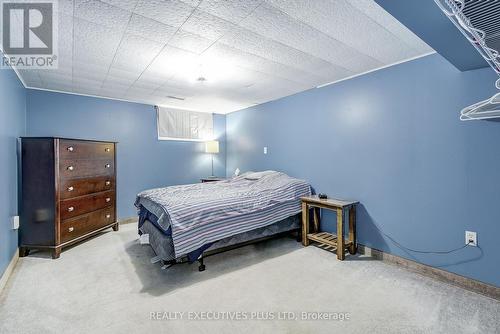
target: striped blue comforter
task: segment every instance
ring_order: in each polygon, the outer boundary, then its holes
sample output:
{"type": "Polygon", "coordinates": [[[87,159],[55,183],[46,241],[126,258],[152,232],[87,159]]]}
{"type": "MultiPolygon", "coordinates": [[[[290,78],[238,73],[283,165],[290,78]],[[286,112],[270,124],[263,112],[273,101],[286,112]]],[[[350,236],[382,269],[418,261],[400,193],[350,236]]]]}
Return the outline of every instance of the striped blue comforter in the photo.
{"type": "Polygon", "coordinates": [[[310,186],[306,181],[290,177],[283,173],[271,171],[260,174],[258,178],[249,179],[247,174],[224,181],[184,185],[153,189],[141,192],[137,197],[136,206],[141,205],[158,217],[157,226],[166,231],[170,228],[176,257],[180,257],[209,243],[234,235],[272,224],[300,212],[301,208],[300,197],[310,195],[311,191],[310,186]]]}

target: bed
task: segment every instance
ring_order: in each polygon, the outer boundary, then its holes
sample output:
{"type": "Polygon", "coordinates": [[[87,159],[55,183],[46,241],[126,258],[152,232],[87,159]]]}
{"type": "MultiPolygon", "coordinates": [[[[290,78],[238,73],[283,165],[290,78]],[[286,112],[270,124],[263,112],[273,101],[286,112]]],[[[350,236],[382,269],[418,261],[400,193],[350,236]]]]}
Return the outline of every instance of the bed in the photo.
{"type": "Polygon", "coordinates": [[[149,243],[160,260],[169,264],[186,261],[191,262],[200,260],[200,270],[205,269],[202,261],[204,253],[298,229],[300,225],[301,202],[300,197],[310,195],[312,190],[306,181],[294,178],[280,172],[272,171],[246,173],[224,181],[174,186],[147,190],[138,194],[135,203],[139,216],[139,234],[148,235],[149,243]]]}

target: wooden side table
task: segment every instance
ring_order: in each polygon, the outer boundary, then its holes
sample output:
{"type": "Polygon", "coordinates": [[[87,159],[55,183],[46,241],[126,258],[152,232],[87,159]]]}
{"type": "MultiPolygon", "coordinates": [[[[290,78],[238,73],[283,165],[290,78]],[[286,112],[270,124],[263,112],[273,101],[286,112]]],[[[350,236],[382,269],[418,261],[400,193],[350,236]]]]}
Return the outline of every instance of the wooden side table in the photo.
{"type": "Polygon", "coordinates": [[[308,246],[311,240],[319,243],[320,247],[337,252],[337,256],[338,260],[344,260],[346,250],[351,254],[355,254],[357,250],[356,237],[356,205],[360,202],[354,201],[349,201],[331,198],[325,199],[320,199],[317,195],[301,197],[302,205],[302,242],[304,246],[308,246]],[[335,211],[337,216],[337,235],[326,232],[319,232],[320,216],[320,209],[325,209],[335,211]],[[348,242],[344,241],[344,213],[349,212],[349,227],[348,242]],[[310,209],[313,208],[313,213],[314,225],[312,234],[309,230],[310,224],[310,209]]]}

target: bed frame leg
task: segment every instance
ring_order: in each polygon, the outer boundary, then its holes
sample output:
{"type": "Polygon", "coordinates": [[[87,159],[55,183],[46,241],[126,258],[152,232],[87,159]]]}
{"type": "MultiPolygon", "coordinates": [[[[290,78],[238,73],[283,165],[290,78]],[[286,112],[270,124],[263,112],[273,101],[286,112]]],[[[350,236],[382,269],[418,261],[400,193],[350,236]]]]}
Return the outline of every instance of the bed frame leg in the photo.
{"type": "Polygon", "coordinates": [[[302,230],[300,229],[298,230],[297,231],[296,240],[297,242],[301,242],[302,240],[302,230]]]}
{"type": "Polygon", "coordinates": [[[199,260],[198,258],[199,265],[198,269],[200,273],[201,272],[204,271],[206,268],[203,262],[203,256],[200,256],[199,260]]]}

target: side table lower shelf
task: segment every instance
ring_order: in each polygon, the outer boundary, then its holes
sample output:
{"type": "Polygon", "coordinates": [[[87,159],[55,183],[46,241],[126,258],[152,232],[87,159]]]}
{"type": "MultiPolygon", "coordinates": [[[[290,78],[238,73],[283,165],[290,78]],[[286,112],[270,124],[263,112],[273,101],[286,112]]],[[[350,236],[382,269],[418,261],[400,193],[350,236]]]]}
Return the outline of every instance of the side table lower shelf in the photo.
{"type": "MultiPolygon", "coordinates": [[[[326,250],[336,252],[338,248],[337,239],[337,235],[331,233],[325,232],[321,232],[317,233],[311,233],[307,234],[307,238],[312,241],[319,243],[318,246],[326,250]]],[[[355,249],[351,247],[353,244],[353,242],[344,242],[345,248],[345,252],[349,252],[351,254],[355,254],[355,249]]]]}

